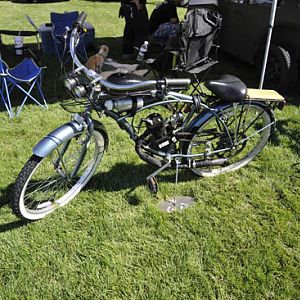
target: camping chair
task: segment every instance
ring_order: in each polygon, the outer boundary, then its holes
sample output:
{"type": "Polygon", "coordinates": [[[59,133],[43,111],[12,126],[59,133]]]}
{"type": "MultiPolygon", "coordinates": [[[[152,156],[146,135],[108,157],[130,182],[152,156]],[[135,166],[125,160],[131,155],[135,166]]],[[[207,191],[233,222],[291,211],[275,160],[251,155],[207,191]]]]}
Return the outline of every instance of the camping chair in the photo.
{"type": "MultiPolygon", "coordinates": [[[[52,35],[54,42],[55,52],[60,64],[64,64],[68,62],[70,58],[69,49],[69,32],[79,15],[78,11],[73,11],[71,12],[60,13],[52,12],[50,13],[50,17],[52,25],[52,35]]],[[[83,33],[76,47],[76,52],[83,60],[87,61],[87,55],[86,51],[84,38],[86,34],[83,33]]]]}
{"type": "Polygon", "coordinates": [[[45,109],[49,108],[48,107],[44,95],[41,88],[42,74],[42,68],[37,66],[34,61],[30,58],[24,58],[23,61],[13,68],[8,68],[4,61],[0,58],[1,72],[1,95],[2,101],[9,114],[10,118],[14,116],[12,109],[11,102],[11,96],[15,88],[21,92],[24,97],[22,100],[21,104],[17,111],[16,116],[19,115],[27,99],[30,99],[38,105],[45,109]],[[37,90],[37,96],[33,96],[32,93],[37,90]]]}
{"type": "Polygon", "coordinates": [[[156,77],[161,78],[166,76],[171,77],[178,77],[182,76],[190,78],[192,82],[193,89],[192,93],[196,92],[201,93],[200,88],[200,84],[204,79],[211,67],[218,63],[217,56],[218,45],[216,43],[218,34],[221,27],[222,19],[221,15],[215,11],[199,8],[195,8],[186,12],[185,20],[181,22],[178,36],[175,38],[173,37],[169,39],[167,44],[164,48],[157,51],[158,46],[157,44],[152,47],[150,43],[149,51],[151,52],[151,48],[155,49],[154,53],[162,53],[156,56],[149,52],[148,57],[154,56],[154,61],[150,59],[150,65],[156,77]]]}
{"type": "Polygon", "coordinates": [[[39,32],[37,27],[29,16],[26,15],[25,17],[29,23],[33,26],[35,30],[11,30],[3,29],[5,30],[0,29],[0,44],[1,48],[5,51],[10,52],[10,45],[5,45],[2,41],[2,35],[14,36],[15,48],[15,55],[19,55],[21,56],[23,55],[33,57],[37,62],[37,60],[41,60],[41,45],[39,37],[39,32]],[[36,43],[26,43],[22,40],[28,37],[35,37],[36,41],[36,43]]]}

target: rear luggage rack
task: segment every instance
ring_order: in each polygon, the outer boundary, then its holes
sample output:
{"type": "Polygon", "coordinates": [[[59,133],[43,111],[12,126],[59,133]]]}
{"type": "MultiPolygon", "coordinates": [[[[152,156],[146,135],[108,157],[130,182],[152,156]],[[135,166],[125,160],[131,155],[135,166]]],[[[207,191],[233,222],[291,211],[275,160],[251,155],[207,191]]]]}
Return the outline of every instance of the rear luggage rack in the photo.
{"type": "Polygon", "coordinates": [[[248,88],[247,90],[247,94],[246,99],[248,100],[252,100],[266,102],[277,102],[281,103],[281,102],[285,103],[285,98],[276,91],[275,90],[257,89],[248,88]]]}

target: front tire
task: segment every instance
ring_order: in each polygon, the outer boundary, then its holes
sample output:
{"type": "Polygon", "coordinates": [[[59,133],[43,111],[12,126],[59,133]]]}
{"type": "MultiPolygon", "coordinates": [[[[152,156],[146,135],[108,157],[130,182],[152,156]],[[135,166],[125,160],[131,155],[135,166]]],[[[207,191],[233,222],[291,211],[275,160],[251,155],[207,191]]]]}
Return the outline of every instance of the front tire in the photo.
{"type": "Polygon", "coordinates": [[[13,196],[11,204],[13,212],[19,217],[26,220],[38,220],[53,212],[57,208],[65,205],[73,199],[82,189],[87,183],[96,170],[97,167],[101,161],[106,144],[106,139],[102,132],[94,129],[90,138],[86,131],[73,137],[53,150],[50,154],[43,158],[35,155],[31,156],[24,166],[17,178],[13,190],[13,196]],[[72,175],[81,157],[84,157],[82,162],[76,174],[72,175]],[[86,152],[82,147],[87,140],[86,152]]]}
{"type": "Polygon", "coordinates": [[[233,104],[222,110],[217,115],[213,115],[193,130],[194,135],[191,141],[186,143],[183,149],[187,155],[191,155],[200,154],[201,156],[196,158],[196,162],[203,163],[207,163],[221,159],[226,159],[225,166],[215,165],[199,168],[193,168],[192,171],[199,176],[210,177],[236,170],[246,165],[258,155],[268,141],[273,123],[271,114],[267,108],[263,105],[253,103],[249,102],[244,104],[233,104]]]}

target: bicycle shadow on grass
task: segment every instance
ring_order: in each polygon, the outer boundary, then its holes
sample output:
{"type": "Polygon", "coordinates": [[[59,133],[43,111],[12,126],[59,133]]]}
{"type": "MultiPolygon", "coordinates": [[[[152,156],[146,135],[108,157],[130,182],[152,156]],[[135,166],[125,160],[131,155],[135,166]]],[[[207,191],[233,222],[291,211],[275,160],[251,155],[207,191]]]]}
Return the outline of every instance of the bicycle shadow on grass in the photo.
{"type": "MultiPolygon", "coordinates": [[[[139,186],[147,186],[147,182],[146,178],[152,173],[158,169],[158,167],[152,166],[145,164],[140,164],[138,165],[125,163],[121,162],[116,164],[107,172],[101,172],[101,165],[100,167],[100,171],[92,177],[86,188],[90,190],[103,190],[108,192],[119,191],[129,189],[132,191],[139,186]]],[[[175,183],[175,170],[168,169],[163,171],[157,175],[158,182],[168,182],[172,184],[175,183]]],[[[191,180],[195,177],[187,170],[179,170],[179,182],[185,182],[191,180]]]]}
{"type": "MultiPolygon", "coordinates": [[[[121,162],[116,164],[107,172],[101,172],[101,170],[91,178],[85,189],[86,190],[98,191],[102,190],[108,192],[127,190],[130,190],[126,193],[128,204],[135,206],[139,205],[140,201],[137,196],[131,193],[138,187],[143,186],[147,187],[147,182],[146,177],[159,168],[143,163],[138,165],[121,162]]],[[[30,223],[30,221],[18,220],[9,223],[1,224],[0,222],[0,233],[19,228],[30,223]]],[[[158,183],[167,182],[171,184],[175,184],[175,170],[169,170],[164,171],[157,176],[158,183]]],[[[9,204],[10,196],[12,190],[13,184],[9,184],[5,189],[0,190],[0,209],[9,204]]],[[[187,170],[179,170],[179,182],[185,182],[196,178],[187,170]]]]}
{"type": "Polygon", "coordinates": [[[296,128],[292,128],[288,126],[288,120],[280,120],[276,122],[276,130],[273,135],[272,135],[270,140],[272,144],[277,146],[281,145],[280,136],[282,135],[286,135],[292,142],[288,144],[288,146],[296,155],[300,156],[300,133],[296,128]]]}
{"type": "MultiPolygon", "coordinates": [[[[0,233],[1,233],[15,229],[17,229],[29,223],[27,222],[29,221],[21,220],[17,220],[12,222],[1,224],[0,222],[0,233]]],[[[9,205],[10,200],[10,196],[13,184],[9,184],[5,189],[1,189],[0,192],[0,209],[5,206],[9,205]]]]}
{"type": "Polygon", "coordinates": [[[0,189],[0,208],[4,206],[9,204],[10,200],[11,191],[12,191],[13,184],[9,184],[6,188],[2,189],[0,189]]]}
{"type": "Polygon", "coordinates": [[[22,220],[19,220],[15,221],[3,224],[0,224],[0,233],[6,232],[9,231],[20,228],[28,224],[30,222],[28,221],[22,220]]]}

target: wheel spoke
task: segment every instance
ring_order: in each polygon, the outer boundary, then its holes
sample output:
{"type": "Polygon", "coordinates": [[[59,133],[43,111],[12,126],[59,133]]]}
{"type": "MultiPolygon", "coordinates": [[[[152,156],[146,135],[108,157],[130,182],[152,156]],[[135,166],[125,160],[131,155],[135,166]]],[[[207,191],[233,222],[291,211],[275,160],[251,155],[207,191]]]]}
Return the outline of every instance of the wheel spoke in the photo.
{"type": "Polygon", "coordinates": [[[58,178],[57,179],[47,183],[43,185],[43,182],[40,183],[39,188],[35,189],[31,192],[26,194],[26,196],[24,200],[25,203],[38,203],[36,206],[46,200],[47,201],[51,200],[61,189],[62,185],[66,183],[58,178]],[[45,196],[48,195],[48,197],[45,196]],[[33,199],[35,200],[30,200],[33,199]]]}

